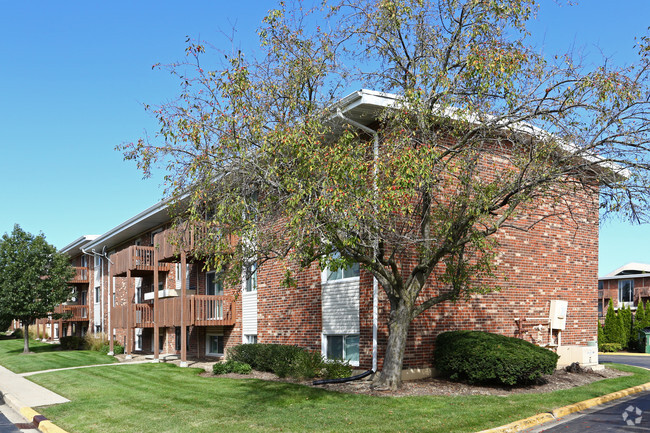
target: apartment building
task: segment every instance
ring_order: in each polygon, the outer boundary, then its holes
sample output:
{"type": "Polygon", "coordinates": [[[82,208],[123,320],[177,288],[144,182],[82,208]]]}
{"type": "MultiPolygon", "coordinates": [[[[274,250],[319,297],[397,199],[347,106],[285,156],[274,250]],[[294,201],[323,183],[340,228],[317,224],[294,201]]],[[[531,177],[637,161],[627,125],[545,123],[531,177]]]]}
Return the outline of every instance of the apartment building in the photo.
{"type": "MultiPolygon", "coordinates": [[[[358,266],[334,272],[319,267],[317,262],[295,274],[296,284],[289,287],[283,285],[285,266],[278,262],[266,262],[249,279],[234,287],[224,286],[217,273],[192,257],[192,251],[178,251],[169,242],[170,219],[167,202],[162,201],[100,236],[80,238],[65,248],[75,266],[88,268],[86,278],[78,283],[79,305],[87,309],[87,321],[60,324],[65,332],[104,332],[125,346],[127,353],[162,354],[176,354],[186,361],[188,357],[223,357],[231,346],[244,343],[275,343],[299,345],[329,358],[344,358],[360,368],[380,368],[387,340],[390,306],[381,288],[374,290],[372,276],[358,266]]],[[[405,369],[425,370],[431,367],[436,336],[442,331],[464,329],[489,331],[525,339],[544,346],[584,345],[596,340],[598,306],[597,275],[598,253],[598,196],[577,198],[568,218],[554,211],[528,231],[506,229],[497,236],[499,243],[493,285],[501,290],[433,307],[415,319],[410,329],[404,360],[405,369]],[[562,318],[561,325],[554,325],[554,314],[562,318]]],[[[388,102],[376,92],[362,91],[345,98],[341,103],[344,114],[356,122],[368,125],[374,120],[371,114],[385,107],[388,102]]],[[[429,291],[440,289],[439,282],[432,280],[429,291]]],[[[546,203],[540,202],[537,210],[545,209],[546,203]]]]}

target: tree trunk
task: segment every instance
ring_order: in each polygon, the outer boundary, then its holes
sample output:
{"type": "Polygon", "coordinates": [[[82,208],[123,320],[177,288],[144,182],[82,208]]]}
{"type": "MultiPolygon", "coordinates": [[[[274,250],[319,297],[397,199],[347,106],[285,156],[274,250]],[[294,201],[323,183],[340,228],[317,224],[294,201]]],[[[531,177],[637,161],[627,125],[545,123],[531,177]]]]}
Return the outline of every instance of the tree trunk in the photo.
{"type": "Polygon", "coordinates": [[[373,385],[375,389],[397,390],[401,385],[401,374],[406,343],[411,321],[410,316],[410,311],[403,301],[400,301],[396,310],[391,313],[391,319],[389,322],[389,332],[387,346],[382,369],[379,375],[375,379],[373,385]]]}
{"type": "Polygon", "coordinates": [[[29,325],[28,321],[25,320],[23,323],[24,344],[24,346],[23,353],[26,354],[30,353],[29,344],[29,325]]]}

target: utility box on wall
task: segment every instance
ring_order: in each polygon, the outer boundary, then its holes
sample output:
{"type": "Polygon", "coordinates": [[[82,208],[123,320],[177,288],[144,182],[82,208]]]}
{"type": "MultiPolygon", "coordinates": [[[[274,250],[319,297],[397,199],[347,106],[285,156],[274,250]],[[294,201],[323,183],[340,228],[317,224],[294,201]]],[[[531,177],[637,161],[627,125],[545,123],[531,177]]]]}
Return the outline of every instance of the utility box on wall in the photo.
{"type": "Polygon", "coordinates": [[[568,302],[563,300],[551,300],[550,307],[550,325],[551,329],[560,330],[564,330],[566,325],[566,319],[568,304],[568,302]]]}

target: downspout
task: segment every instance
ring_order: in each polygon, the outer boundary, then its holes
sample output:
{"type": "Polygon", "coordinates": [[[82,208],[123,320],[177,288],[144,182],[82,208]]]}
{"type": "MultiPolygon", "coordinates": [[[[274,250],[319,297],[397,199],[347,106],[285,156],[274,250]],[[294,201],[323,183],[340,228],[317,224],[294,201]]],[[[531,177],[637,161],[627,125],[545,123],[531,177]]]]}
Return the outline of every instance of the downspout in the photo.
{"type": "MultiPolygon", "coordinates": [[[[376,203],[378,188],[377,181],[378,173],[377,162],[379,154],[379,137],[377,131],[370,128],[344,116],[339,108],[337,111],[337,116],[349,124],[362,130],[374,136],[373,149],[373,157],[375,162],[373,170],[373,188],[375,201],[374,205],[375,209],[375,218],[377,212],[376,207],[376,203]]],[[[372,371],[377,373],[378,343],[377,335],[378,327],[378,281],[373,274],[373,301],[372,324],[373,343],[372,348],[372,371]]],[[[378,249],[378,235],[376,234],[373,243],[373,258],[375,262],[377,261],[378,249]]],[[[376,227],[376,219],[375,221],[375,229],[376,227]]]]}

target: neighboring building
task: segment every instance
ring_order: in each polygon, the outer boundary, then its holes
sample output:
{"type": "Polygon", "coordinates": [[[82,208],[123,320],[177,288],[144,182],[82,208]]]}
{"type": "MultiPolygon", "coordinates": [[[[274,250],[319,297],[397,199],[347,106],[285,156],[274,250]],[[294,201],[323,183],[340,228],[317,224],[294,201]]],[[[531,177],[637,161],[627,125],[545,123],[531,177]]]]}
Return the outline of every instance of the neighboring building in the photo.
{"type": "MultiPolygon", "coordinates": [[[[259,268],[250,280],[241,282],[241,287],[224,287],[215,272],[192,260],[190,251],[177,255],[167,242],[169,223],[167,203],[162,201],[104,234],[67,247],[74,263],[82,265],[80,251],[92,265],[91,278],[80,284],[79,292],[87,291],[88,325],[91,332],[104,331],[126,346],[127,352],[177,354],[183,357],[221,357],[229,347],[243,343],[271,343],[294,344],[319,352],[329,358],[345,358],[360,369],[373,366],[373,346],[377,347],[379,369],[386,345],[389,304],[381,288],[378,293],[378,310],[373,318],[373,277],[358,267],[336,272],[320,269],[317,262],[297,274],[295,287],[283,287],[284,263],[268,262],[259,268]]],[[[592,196],[584,196],[574,201],[582,205],[570,209],[570,217],[565,217],[557,207],[543,220],[528,231],[505,229],[497,236],[499,243],[495,283],[502,290],[452,303],[441,304],[425,312],[412,323],[404,359],[405,369],[431,368],[435,338],[441,331],[463,329],[483,330],[521,338],[546,346],[583,345],[596,340],[597,333],[598,197],[594,191],[592,196]],[[558,309],[552,318],[551,309],[558,309]]],[[[341,100],[342,113],[355,121],[368,126],[374,122],[373,115],[392,101],[376,92],[360,91],[341,100]]],[[[441,287],[432,277],[428,291],[435,292],[441,287]]],[[[548,209],[548,204],[540,202],[537,207],[548,209]]]]}
{"type": "Polygon", "coordinates": [[[605,315],[609,302],[613,302],[614,308],[616,309],[627,306],[634,310],[641,301],[645,302],[650,300],[650,264],[636,263],[629,263],[599,278],[598,283],[598,306],[599,318],[605,315]]]}

